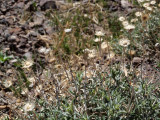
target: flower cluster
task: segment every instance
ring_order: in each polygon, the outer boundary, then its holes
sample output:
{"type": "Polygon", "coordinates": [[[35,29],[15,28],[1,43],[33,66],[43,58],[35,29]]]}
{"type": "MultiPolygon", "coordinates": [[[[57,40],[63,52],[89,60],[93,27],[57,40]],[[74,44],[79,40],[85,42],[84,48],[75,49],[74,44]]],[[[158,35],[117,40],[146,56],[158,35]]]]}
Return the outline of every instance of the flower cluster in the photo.
{"type": "Polygon", "coordinates": [[[156,1],[154,0],[137,0],[137,2],[143,6],[146,10],[151,11],[153,10],[153,5],[157,4],[156,3],[156,1]]]}
{"type": "Polygon", "coordinates": [[[119,16],[119,21],[121,21],[124,28],[124,29],[128,30],[132,30],[135,29],[135,26],[129,23],[126,19],[126,17],[125,19],[122,15],[120,18],[119,16]]]}

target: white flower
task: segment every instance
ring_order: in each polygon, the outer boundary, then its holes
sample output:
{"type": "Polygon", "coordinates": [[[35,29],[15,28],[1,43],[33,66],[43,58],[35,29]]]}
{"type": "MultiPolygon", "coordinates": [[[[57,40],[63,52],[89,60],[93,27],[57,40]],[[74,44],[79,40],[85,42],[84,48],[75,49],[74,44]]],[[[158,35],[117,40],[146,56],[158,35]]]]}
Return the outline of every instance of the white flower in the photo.
{"type": "Polygon", "coordinates": [[[150,4],[148,3],[144,3],[143,6],[143,7],[147,8],[145,7],[149,7],[150,4]]]}
{"type": "Polygon", "coordinates": [[[42,89],[42,85],[38,85],[37,87],[36,85],[36,90],[39,94],[42,89]]]}
{"type": "Polygon", "coordinates": [[[32,111],[34,109],[35,105],[34,103],[28,103],[30,102],[26,103],[26,104],[23,108],[23,109],[25,112],[32,111]]]}
{"type": "Polygon", "coordinates": [[[154,10],[150,7],[146,7],[147,10],[151,11],[154,10]]]}
{"type": "Polygon", "coordinates": [[[131,19],[132,24],[133,22],[137,22],[138,20],[136,17],[135,19],[131,19]]]}
{"type": "Polygon", "coordinates": [[[156,47],[160,46],[160,44],[158,43],[156,43],[155,46],[156,47]]]}
{"type": "Polygon", "coordinates": [[[13,84],[11,80],[7,80],[2,84],[7,88],[8,88],[13,84]]]}
{"type": "Polygon", "coordinates": [[[68,29],[63,30],[67,33],[71,32],[73,30],[70,28],[68,29]]]}
{"type": "Polygon", "coordinates": [[[95,35],[98,36],[104,36],[106,34],[104,32],[100,31],[96,31],[95,35]]]}
{"type": "Polygon", "coordinates": [[[152,5],[156,4],[156,1],[151,1],[150,4],[152,4],[152,5]]]}
{"type": "Polygon", "coordinates": [[[25,60],[27,61],[23,61],[22,64],[23,67],[21,68],[29,68],[33,65],[33,61],[31,60],[25,60]]]}
{"type": "Polygon", "coordinates": [[[30,83],[29,87],[33,87],[35,83],[35,78],[34,77],[30,77],[29,79],[28,77],[28,80],[30,83]]]}
{"type": "Polygon", "coordinates": [[[88,17],[88,15],[86,14],[84,14],[84,17],[88,17]]]}
{"type": "Polygon", "coordinates": [[[35,94],[35,96],[39,95],[43,87],[42,85],[40,85],[36,86],[36,89],[34,90],[35,94]]]}
{"type": "Polygon", "coordinates": [[[137,0],[139,3],[144,2],[144,0],[137,0]]]}
{"type": "Polygon", "coordinates": [[[48,49],[44,47],[40,47],[38,50],[39,53],[48,54],[50,50],[50,48],[48,49]]]}
{"type": "Polygon", "coordinates": [[[126,26],[123,28],[127,30],[131,30],[135,29],[135,26],[130,24],[126,26]]]}
{"type": "Polygon", "coordinates": [[[122,15],[120,18],[119,16],[119,21],[122,21],[120,22],[125,21],[125,19],[122,15]]]}
{"type": "Polygon", "coordinates": [[[129,25],[129,22],[128,21],[124,21],[123,20],[122,25],[125,26],[129,25]]]}
{"type": "Polygon", "coordinates": [[[38,50],[39,53],[44,53],[46,50],[46,48],[44,47],[40,47],[38,50]]]}
{"type": "Polygon", "coordinates": [[[97,53],[95,49],[91,50],[88,51],[88,57],[90,58],[92,58],[96,57],[97,53]]]}
{"type": "Polygon", "coordinates": [[[23,88],[21,92],[22,95],[26,95],[29,91],[28,88],[23,88]]]}
{"type": "Polygon", "coordinates": [[[102,38],[98,38],[94,39],[94,42],[99,42],[103,40],[102,38]]]}
{"type": "Polygon", "coordinates": [[[112,51],[110,51],[107,55],[107,59],[111,59],[115,57],[115,53],[112,51]]]}
{"type": "Polygon", "coordinates": [[[107,42],[104,42],[101,44],[101,48],[102,50],[108,48],[108,46],[107,42]]]}
{"type": "Polygon", "coordinates": [[[130,45],[130,40],[126,39],[127,38],[122,38],[121,40],[120,38],[119,45],[121,45],[123,47],[128,47],[126,46],[130,45]]]}
{"type": "Polygon", "coordinates": [[[138,17],[142,15],[142,13],[141,12],[137,12],[134,14],[138,17]]]}

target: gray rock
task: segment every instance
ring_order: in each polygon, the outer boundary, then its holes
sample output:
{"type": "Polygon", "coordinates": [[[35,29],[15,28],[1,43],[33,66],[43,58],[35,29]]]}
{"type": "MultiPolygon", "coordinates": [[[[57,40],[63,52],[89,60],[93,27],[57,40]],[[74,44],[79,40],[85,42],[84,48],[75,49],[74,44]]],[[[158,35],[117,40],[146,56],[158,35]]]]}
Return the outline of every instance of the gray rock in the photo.
{"type": "Polygon", "coordinates": [[[57,9],[57,6],[55,1],[53,0],[40,0],[40,2],[41,10],[44,11],[48,9],[57,9]]]}
{"type": "Polygon", "coordinates": [[[36,12],[33,18],[34,24],[34,26],[38,25],[42,25],[43,21],[45,18],[45,16],[40,12],[36,12]]]}
{"type": "Polygon", "coordinates": [[[8,40],[8,41],[12,42],[17,40],[17,36],[15,35],[13,35],[9,37],[8,40]]]}
{"type": "Polygon", "coordinates": [[[134,64],[141,63],[143,59],[139,57],[134,57],[132,61],[133,63],[134,64]]]}

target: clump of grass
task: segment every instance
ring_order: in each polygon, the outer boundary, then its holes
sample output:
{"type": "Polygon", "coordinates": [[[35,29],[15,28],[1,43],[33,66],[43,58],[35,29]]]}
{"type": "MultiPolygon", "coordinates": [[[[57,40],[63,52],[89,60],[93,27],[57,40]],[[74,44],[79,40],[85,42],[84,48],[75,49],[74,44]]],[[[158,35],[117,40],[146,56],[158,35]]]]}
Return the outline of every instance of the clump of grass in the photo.
{"type": "Polygon", "coordinates": [[[89,79],[86,84],[83,83],[87,80],[83,79],[81,74],[77,74],[76,81],[77,86],[77,90],[71,89],[67,89],[70,91],[70,95],[65,97],[60,97],[57,102],[52,105],[48,103],[43,99],[42,99],[36,103],[43,108],[39,113],[35,113],[38,119],[69,119],[146,119],[159,118],[159,99],[158,95],[159,93],[158,88],[155,88],[154,85],[148,85],[147,81],[142,79],[138,78],[136,83],[130,82],[131,77],[123,77],[123,73],[119,69],[115,68],[116,69],[111,69],[111,74],[107,75],[107,73],[95,76],[89,79]]]}
{"type": "Polygon", "coordinates": [[[7,56],[7,55],[0,51],[0,64],[4,63],[12,58],[11,56],[7,56]]]}

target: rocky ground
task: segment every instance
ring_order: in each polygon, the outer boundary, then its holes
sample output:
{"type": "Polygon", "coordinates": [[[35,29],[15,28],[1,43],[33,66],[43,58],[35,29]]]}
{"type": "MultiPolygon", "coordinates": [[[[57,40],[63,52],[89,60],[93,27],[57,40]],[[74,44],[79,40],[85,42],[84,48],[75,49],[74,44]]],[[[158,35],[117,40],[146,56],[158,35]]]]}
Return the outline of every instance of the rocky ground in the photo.
{"type": "MultiPolygon", "coordinates": [[[[11,90],[7,88],[2,84],[4,79],[8,79],[12,78],[15,83],[18,78],[13,78],[16,73],[15,70],[15,63],[21,59],[25,57],[28,59],[35,57],[34,62],[41,60],[41,64],[45,64],[44,66],[50,68],[55,59],[53,58],[55,51],[54,51],[48,55],[48,52],[44,53],[43,49],[50,51],[50,46],[55,43],[51,40],[53,40],[57,33],[57,29],[55,25],[51,25],[51,19],[46,15],[50,10],[55,11],[59,11],[62,13],[67,13],[67,11],[71,10],[78,5],[80,1],[76,0],[72,3],[67,2],[63,0],[59,1],[49,0],[32,0],[34,1],[26,0],[0,0],[0,51],[6,54],[11,57],[11,60],[4,63],[0,63],[0,116],[7,113],[11,117],[17,114],[21,113],[21,111],[14,111],[17,107],[22,105],[27,99],[26,95],[18,96],[14,95],[11,90]],[[36,56],[38,59],[37,61],[36,56]]],[[[157,80],[155,81],[160,81],[160,68],[157,67],[157,61],[160,55],[158,49],[155,55],[154,53],[155,51],[149,53],[150,56],[146,56],[144,59],[138,56],[134,56],[131,60],[135,67],[137,71],[143,70],[143,77],[151,79],[151,82],[157,80]]],[[[108,10],[110,14],[109,17],[113,16],[124,15],[126,16],[130,14],[134,11],[138,9],[131,3],[127,2],[125,3],[120,0],[106,0],[108,4],[103,6],[102,11],[108,10]]],[[[87,64],[88,68],[93,67],[98,64],[102,71],[108,71],[108,66],[113,65],[121,61],[120,57],[116,54],[114,59],[110,62],[107,57],[107,54],[103,54],[93,59],[93,63],[87,62],[87,63],[81,58],[75,57],[82,63],[77,67],[83,67],[84,64],[87,64]]],[[[46,79],[41,75],[43,72],[37,70],[37,74],[36,78],[37,81],[42,78],[46,79]],[[39,74],[39,78],[37,77],[39,74]]],[[[33,99],[36,99],[33,97],[40,97],[38,92],[36,96],[33,89],[29,91],[33,99]]],[[[96,0],[87,1],[89,0],[86,0],[81,1],[84,5],[91,1],[91,4],[97,4],[96,0]]],[[[47,92],[47,84],[44,88],[44,91],[47,92]]],[[[37,63],[36,68],[41,68],[37,63]]],[[[130,60],[126,58],[126,63],[130,60]]],[[[58,67],[63,67],[58,64],[58,67]]],[[[112,32],[106,31],[110,34],[112,32]]],[[[30,74],[25,71],[25,73],[30,74]]],[[[102,26],[98,26],[99,28],[102,26]]],[[[56,64],[53,65],[56,66],[56,64]]]]}

